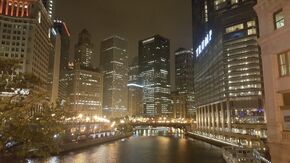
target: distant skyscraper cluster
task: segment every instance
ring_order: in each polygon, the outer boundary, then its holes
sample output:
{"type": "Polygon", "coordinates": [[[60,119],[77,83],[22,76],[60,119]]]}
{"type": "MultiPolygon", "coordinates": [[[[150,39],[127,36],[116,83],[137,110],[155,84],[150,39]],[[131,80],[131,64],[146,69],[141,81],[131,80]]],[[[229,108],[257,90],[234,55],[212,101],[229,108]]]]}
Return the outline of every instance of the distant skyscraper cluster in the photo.
{"type": "Polygon", "coordinates": [[[15,1],[2,0],[0,4],[1,22],[1,46],[0,57],[5,58],[20,59],[21,72],[30,73],[41,79],[47,85],[43,85],[43,89],[47,89],[52,103],[64,105],[65,103],[73,110],[81,114],[90,116],[103,115],[111,118],[129,116],[168,117],[172,117],[174,113],[178,113],[182,111],[182,117],[188,117],[194,113],[193,100],[193,55],[191,50],[182,49],[178,49],[175,54],[176,62],[176,70],[178,98],[185,99],[183,107],[174,107],[173,102],[171,95],[170,68],[170,40],[159,35],[155,35],[139,41],[137,57],[132,64],[128,64],[128,41],[120,36],[114,35],[105,39],[101,42],[100,59],[100,69],[96,68],[96,61],[98,54],[95,49],[95,45],[92,40],[92,37],[88,30],[84,29],[79,33],[78,41],[74,47],[74,53],[70,55],[70,35],[69,28],[63,20],[54,20],[54,15],[55,1],[51,0],[34,1],[14,0],[15,1]]]}

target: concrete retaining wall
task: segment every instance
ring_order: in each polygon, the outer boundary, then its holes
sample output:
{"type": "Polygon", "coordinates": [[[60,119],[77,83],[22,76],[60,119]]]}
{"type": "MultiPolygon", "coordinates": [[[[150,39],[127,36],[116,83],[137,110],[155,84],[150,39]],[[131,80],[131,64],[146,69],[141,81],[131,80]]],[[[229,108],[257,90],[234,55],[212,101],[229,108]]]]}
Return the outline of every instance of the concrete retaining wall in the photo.
{"type": "Polygon", "coordinates": [[[79,149],[100,144],[109,142],[114,141],[132,136],[132,134],[124,134],[120,135],[107,137],[104,137],[91,140],[82,141],[74,143],[70,143],[62,145],[61,148],[60,153],[68,152],[70,151],[79,149]]]}

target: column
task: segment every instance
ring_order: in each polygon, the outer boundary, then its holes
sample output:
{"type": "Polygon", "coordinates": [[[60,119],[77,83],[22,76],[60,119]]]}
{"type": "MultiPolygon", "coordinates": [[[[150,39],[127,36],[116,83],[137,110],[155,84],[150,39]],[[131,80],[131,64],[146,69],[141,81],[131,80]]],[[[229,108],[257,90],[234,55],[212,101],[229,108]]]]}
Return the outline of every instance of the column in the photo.
{"type": "Polygon", "coordinates": [[[0,0],[0,14],[2,14],[3,10],[4,0],[0,0]]]}
{"type": "Polygon", "coordinates": [[[200,109],[200,110],[201,118],[200,116],[201,120],[201,127],[204,128],[204,117],[203,108],[202,107],[198,109],[200,109]]]}
{"type": "Polygon", "coordinates": [[[211,128],[210,127],[210,115],[209,106],[206,106],[206,113],[207,125],[207,129],[211,128]]]}
{"type": "Polygon", "coordinates": [[[8,15],[9,6],[9,2],[10,1],[6,0],[6,6],[5,15],[8,15]]]}
{"type": "Polygon", "coordinates": [[[200,120],[199,109],[197,109],[196,112],[196,118],[197,124],[197,128],[200,128],[200,120]]]}
{"type": "Polygon", "coordinates": [[[224,105],[222,101],[221,106],[221,112],[220,110],[221,114],[221,121],[222,131],[224,131],[225,127],[225,120],[224,109],[224,105]]]}
{"type": "Polygon", "coordinates": [[[227,119],[228,129],[230,132],[231,128],[231,118],[230,105],[228,100],[226,103],[226,105],[227,111],[226,109],[227,113],[227,119]]]}
{"type": "Polygon", "coordinates": [[[220,122],[219,111],[219,106],[218,108],[219,104],[215,104],[215,118],[216,122],[215,120],[216,124],[216,130],[219,130],[220,126],[220,122]]]}
{"type": "Polygon", "coordinates": [[[209,106],[211,107],[211,118],[212,130],[216,129],[215,128],[215,113],[214,104],[213,104],[209,106]]]}

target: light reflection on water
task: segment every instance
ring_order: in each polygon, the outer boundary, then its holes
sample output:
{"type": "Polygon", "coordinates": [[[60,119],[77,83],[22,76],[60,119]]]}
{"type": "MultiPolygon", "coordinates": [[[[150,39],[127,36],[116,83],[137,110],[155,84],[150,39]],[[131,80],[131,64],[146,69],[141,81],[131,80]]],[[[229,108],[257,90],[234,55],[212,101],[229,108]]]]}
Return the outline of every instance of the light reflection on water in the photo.
{"type": "Polygon", "coordinates": [[[180,133],[169,133],[168,130],[140,130],[135,132],[133,136],[127,139],[104,144],[80,150],[75,151],[58,156],[51,157],[45,160],[30,160],[30,163],[152,163],[212,163],[224,163],[219,148],[216,147],[203,142],[198,141],[191,139],[187,139],[180,133]]]}

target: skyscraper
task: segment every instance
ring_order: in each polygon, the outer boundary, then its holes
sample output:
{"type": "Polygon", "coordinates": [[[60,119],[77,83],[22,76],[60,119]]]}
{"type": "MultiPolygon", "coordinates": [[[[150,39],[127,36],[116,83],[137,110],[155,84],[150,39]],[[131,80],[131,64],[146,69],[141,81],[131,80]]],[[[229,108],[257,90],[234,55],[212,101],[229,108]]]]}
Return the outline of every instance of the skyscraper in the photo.
{"type": "Polygon", "coordinates": [[[197,112],[197,123],[200,134],[207,135],[211,131],[213,137],[225,140],[233,143],[245,145],[249,147],[256,147],[262,144],[259,140],[266,137],[263,103],[263,83],[261,59],[259,47],[257,41],[259,30],[257,20],[257,16],[252,8],[256,4],[256,0],[239,1],[237,0],[217,0],[213,1],[207,0],[193,0],[193,45],[196,58],[194,70],[195,74],[194,79],[194,83],[197,112]]]}
{"type": "Polygon", "coordinates": [[[59,97],[60,75],[60,67],[61,49],[61,43],[62,45],[61,39],[59,33],[55,33],[53,36],[52,40],[54,47],[49,58],[49,62],[48,79],[48,90],[50,93],[50,100],[52,104],[57,105],[57,104],[59,97]]]}
{"type": "Polygon", "coordinates": [[[60,20],[54,20],[53,27],[54,30],[60,35],[61,45],[60,64],[59,68],[60,67],[59,86],[59,100],[62,101],[66,101],[68,97],[68,85],[69,81],[67,77],[67,73],[70,73],[67,71],[70,71],[68,67],[69,67],[69,62],[72,58],[69,51],[70,45],[70,33],[67,26],[66,27],[66,23],[60,20]]]}
{"type": "Polygon", "coordinates": [[[134,58],[133,62],[134,63],[129,66],[129,72],[128,91],[128,105],[129,115],[132,116],[139,116],[144,114],[143,105],[143,87],[141,83],[141,79],[139,71],[138,60],[138,58],[134,58]]]}
{"type": "Polygon", "coordinates": [[[69,61],[72,57],[71,57],[69,52],[70,46],[70,33],[68,28],[65,22],[60,20],[54,20],[53,27],[54,30],[58,33],[59,33],[61,40],[61,54],[60,65],[60,69],[63,70],[67,69],[69,61]]]}
{"type": "MultiPolygon", "coordinates": [[[[51,28],[52,23],[49,17],[43,8],[41,2],[37,1],[16,0],[12,1],[6,0],[2,0],[0,4],[0,57],[14,59],[18,59],[20,63],[20,72],[27,73],[35,75],[38,78],[45,83],[47,82],[48,74],[48,70],[49,56],[52,50],[52,44],[48,34],[51,28]],[[23,5],[17,5],[21,3],[23,5]]],[[[46,89],[46,85],[44,83],[43,88],[46,89]]]]}
{"type": "Polygon", "coordinates": [[[267,141],[270,149],[271,161],[274,163],[290,162],[290,157],[289,153],[290,149],[290,43],[289,45],[290,39],[290,1],[278,0],[273,1],[259,1],[255,7],[259,19],[260,31],[259,45],[261,46],[262,59],[263,63],[263,70],[265,89],[265,109],[268,116],[267,119],[267,127],[268,133],[267,141]]]}
{"type": "Polygon", "coordinates": [[[169,61],[170,57],[170,45],[169,40],[159,35],[155,35],[149,38],[139,41],[139,71],[143,81],[144,105],[145,115],[150,116],[170,116],[172,113],[170,106],[171,101],[170,100],[170,65],[169,61]]]}
{"type": "Polygon", "coordinates": [[[53,18],[54,14],[54,9],[55,7],[54,0],[42,0],[43,4],[45,7],[47,11],[50,18],[53,18]]]}
{"type": "Polygon", "coordinates": [[[193,51],[192,50],[188,50],[184,48],[180,48],[175,51],[175,83],[177,94],[183,95],[186,99],[186,103],[187,117],[193,117],[195,116],[194,97],[194,59],[193,51]]]}
{"type": "Polygon", "coordinates": [[[104,113],[109,117],[120,117],[128,115],[128,90],[127,86],[128,82],[128,54],[127,50],[128,42],[124,38],[117,36],[112,36],[105,39],[101,42],[101,68],[104,75],[104,100],[103,109],[104,113]]]}
{"type": "Polygon", "coordinates": [[[91,119],[95,116],[102,116],[103,88],[103,75],[97,69],[93,69],[93,64],[92,57],[95,55],[94,46],[91,42],[91,37],[88,31],[84,29],[79,35],[79,40],[75,48],[75,63],[73,68],[70,68],[66,71],[65,76],[68,80],[69,100],[70,105],[73,110],[87,117],[87,119],[91,119]]]}
{"type": "Polygon", "coordinates": [[[75,58],[75,63],[79,64],[81,68],[93,68],[94,66],[93,58],[96,57],[93,55],[96,55],[94,46],[91,42],[91,36],[87,29],[83,29],[79,35],[78,43],[75,46],[75,53],[74,60],[75,58]]]}

